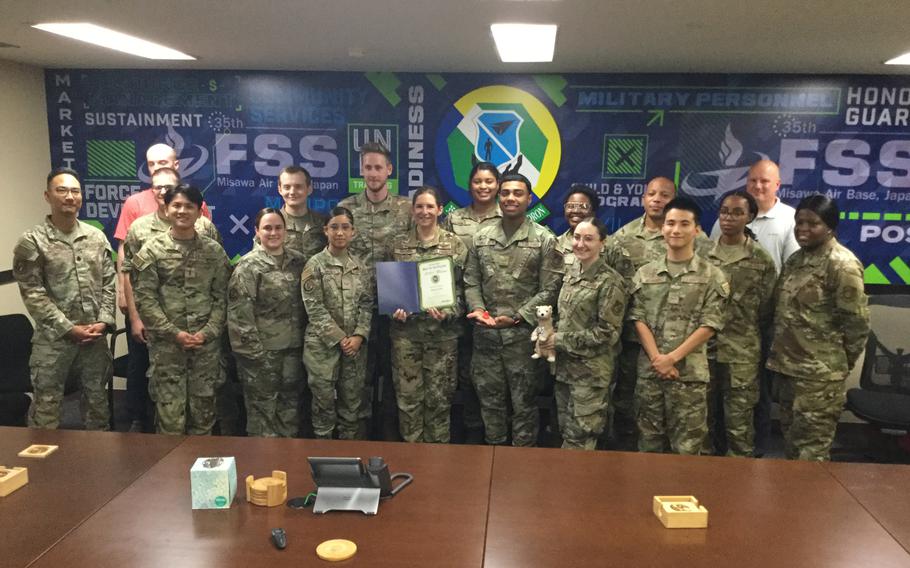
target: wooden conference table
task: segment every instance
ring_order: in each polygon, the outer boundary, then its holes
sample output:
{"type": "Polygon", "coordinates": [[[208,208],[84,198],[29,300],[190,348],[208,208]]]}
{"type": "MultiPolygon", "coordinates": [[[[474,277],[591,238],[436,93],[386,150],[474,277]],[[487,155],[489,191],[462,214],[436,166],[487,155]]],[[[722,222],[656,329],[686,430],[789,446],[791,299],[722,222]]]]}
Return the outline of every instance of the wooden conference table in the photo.
{"type": "Polygon", "coordinates": [[[493,448],[481,446],[437,446],[419,449],[409,444],[303,440],[284,440],[218,437],[190,437],[122,493],[45,554],[33,566],[213,567],[228,566],[301,566],[322,564],[313,551],[321,541],[344,537],[357,543],[358,555],[348,563],[377,567],[434,566],[445,567],[480,566],[482,562],[493,448]],[[292,510],[285,506],[266,508],[247,504],[243,482],[248,473],[257,478],[269,475],[274,468],[287,471],[289,497],[306,495],[313,487],[307,456],[384,456],[392,472],[408,471],[416,480],[395,498],[381,503],[378,517],[351,512],[316,515],[310,510],[292,510]],[[191,510],[189,470],[199,456],[235,456],[237,464],[238,496],[230,510],[191,510]],[[288,549],[278,552],[271,543],[270,530],[282,526],[288,534],[288,549]]]}
{"type": "MultiPolygon", "coordinates": [[[[163,438],[159,436],[70,432],[48,433],[35,442],[25,440],[28,430],[0,428],[0,458],[6,458],[8,445],[19,451],[30,443],[56,443],[47,437],[60,434],[60,450],[39,465],[29,460],[30,485],[0,500],[0,519],[19,518],[0,548],[0,568],[27,566],[45,567],[146,566],[326,566],[314,554],[316,544],[330,538],[348,538],[358,544],[358,554],[342,565],[531,567],[544,566],[821,566],[910,566],[909,467],[648,455],[616,452],[587,453],[545,449],[233,438],[163,438]],[[309,510],[256,507],[246,503],[242,481],[248,473],[260,478],[277,468],[288,472],[290,496],[302,496],[312,489],[306,457],[383,455],[392,470],[414,473],[414,483],[393,499],[381,503],[378,517],[346,512],[315,515],[309,510]],[[192,511],[190,507],[189,469],[198,456],[229,456],[237,458],[239,492],[231,510],[192,511]],[[709,529],[666,530],[651,513],[651,497],[656,494],[695,494],[710,511],[709,529]],[[80,492],[81,478],[70,474],[73,464],[95,476],[132,480],[107,484],[113,492],[76,512],[61,506],[61,497],[80,492]],[[269,530],[281,526],[288,532],[289,548],[280,552],[270,545],[269,530]],[[54,522],[56,536],[28,545],[27,532],[54,522]],[[150,454],[162,443],[171,443],[153,463],[128,453],[150,454]],[[123,459],[112,463],[94,456],[120,453],[123,459]],[[83,456],[75,465],[71,453],[83,456]],[[21,439],[8,442],[10,432],[21,439]],[[45,488],[51,481],[63,487],[45,488]]],[[[21,460],[0,459],[3,465],[23,465],[21,460]]]]}
{"type": "MultiPolygon", "coordinates": [[[[584,566],[749,567],[910,567],[910,547],[905,549],[821,463],[601,452],[589,453],[542,449],[497,448],[495,453],[484,567],[491,568],[527,566],[544,567],[584,566]],[[709,511],[709,529],[664,529],[650,509],[653,495],[695,495],[709,511]]],[[[881,501],[899,495],[906,504],[910,481],[910,466],[896,466],[891,475],[896,485],[882,488],[881,501]]],[[[910,512],[890,517],[894,524],[910,531],[910,512]]],[[[856,465],[860,470],[876,470],[880,465],[856,465]]]]}
{"type": "Polygon", "coordinates": [[[0,427],[0,465],[8,467],[27,467],[29,482],[27,486],[0,500],[0,568],[25,567],[120,493],[183,441],[183,437],[74,431],[49,431],[0,427]],[[45,459],[19,458],[16,454],[32,444],[58,445],[59,449],[45,459]]]}

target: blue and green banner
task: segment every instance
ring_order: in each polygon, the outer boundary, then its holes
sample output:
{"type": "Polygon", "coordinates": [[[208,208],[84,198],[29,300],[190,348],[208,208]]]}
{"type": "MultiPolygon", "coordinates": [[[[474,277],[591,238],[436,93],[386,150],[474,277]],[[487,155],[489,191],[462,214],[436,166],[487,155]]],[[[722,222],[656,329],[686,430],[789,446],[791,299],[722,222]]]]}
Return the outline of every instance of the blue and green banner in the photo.
{"type": "Polygon", "coordinates": [[[111,237],[124,199],[150,183],[143,152],[159,141],[176,148],[183,178],[202,189],[231,257],[249,250],[253,235],[252,219],[261,207],[279,205],[276,174],[288,164],[303,165],[314,175],[311,207],[324,212],[349,194],[364,191],[357,152],[365,142],[381,142],[392,151],[393,171],[390,188],[401,196],[426,183],[444,191],[447,209],[469,204],[467,176],[474,162],[486,160],[526,176],[533,182],[534,202],[528,215],[559,233],[566,229],[561,203],[568,186],[578,182],[594,187],[600,198],[600,216],[613,230],[641,214],[641,197],[647,181],[656,176],[670,177],[705,209],[705,227],[713,225],[720,194],[744,186],[749,164],[770,157],[781,165],[781,199],[793,205],[809,193],[824,192],[837,200],[843,213],[838,237],[865,262],[867,283],[910,285],[910,79],[894,76],[638,75],[530,75],[57,69],[45,71],[52,163],[74,167],[84,175],[83,218],[97,221],[111,237]]]}

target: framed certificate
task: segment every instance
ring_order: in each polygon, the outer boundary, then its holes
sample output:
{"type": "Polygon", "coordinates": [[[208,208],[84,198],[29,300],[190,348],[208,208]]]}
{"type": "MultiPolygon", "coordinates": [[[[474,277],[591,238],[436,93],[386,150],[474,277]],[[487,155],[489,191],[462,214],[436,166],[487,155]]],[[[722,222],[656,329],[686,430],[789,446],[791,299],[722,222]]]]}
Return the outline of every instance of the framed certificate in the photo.
{"type": "Polygon", "coordinates": [[[450,257],[443,257],[435,259],[417,262],[417,276],[421,311],[425,311],[429,308],[446,308],[453,307],[456,303],[454,275],[454,263],[450,257]]]}
{"type": "Polygon", "coordinates": [[[379,313],[390,315],[398,309],[402,309],[409,313],[423,312],[430,308],[448,308],[456,305],[455,279],[454,263],[449,256],[415,262],[376,262],[376,273],[379,313]]]}

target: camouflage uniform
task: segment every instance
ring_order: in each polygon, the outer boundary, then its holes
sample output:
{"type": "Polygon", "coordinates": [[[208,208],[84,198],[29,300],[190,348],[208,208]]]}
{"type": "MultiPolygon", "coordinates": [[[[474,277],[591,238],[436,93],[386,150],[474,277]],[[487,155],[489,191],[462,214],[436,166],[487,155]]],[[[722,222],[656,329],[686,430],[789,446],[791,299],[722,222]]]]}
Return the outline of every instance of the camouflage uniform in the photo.
{"type": "Polygon", "coordinates": [[[563,448],[584,449],[593,450],[606,422],[609,399],[609,386],[613,374],[614,362],[619,350],[619,342],[628,296],[626,285],[621,275],[606,264],[602,257],[585,270],[579,261],[572,263],[567,269],[559,296],[558,307],[559,318],[555,342],[556,351],[556,383],[555,390],[560,430],[563,438],[563,448]]]}
{"type": "MultiPolygon", "coordinates": [[[[322,214],[309,209],[304,215],[296,216],[289,213],[286,206],[281,210],[284,217],[286,226],[285,250],[293,250],[302,254],[302,266],[313,256],[324,249],[328,245],[324,229],[326,217],[322,214]]],[[[302,381],[302,389],[299,396],[300,403],[299,412],[301,435],[308,437],[312,435],[311,412],[312,400],[306,379],[305,370],[301,363],[302,381]]],[[[300,323],[300,330],[305,329],[306,325],[306,313],[300,323]]],[[[258,236],[254,238],[254,243],[260,243],[258,236]]]]}
{"type": "Polygon", "coordinates": [[[230,338],[244,392],[247,415],[247,432],[250,436],[295,437],[299,431],[298,408],[303,377],[302,354],[303,306],[299,281],[305,264],[300,252],[286,248],[279,260],[257,245],[239,261],[230,279],[227,320],[230,338]]]}
{"type": "Polygon", "coordinates": [[[490,212],[482,215],[476,214],[472,207],[468,206],[463,208],[457,209],[447,215],[441,225],[443,229],[456,235],[462,240],[468,250],[473,245],[473,237],[480,228],[495,224],[501,219],[502,215],[498,203],[490,212]]]}
{"type": "MultiPolygon", "coordinates": [[[[349,246],[349,253],[358,258],[368,270],[374,273],[376,262],[389,261],[395,240],[406,235],[411,223],[411,203],[406,197],[389,194],[381,203],[372,203],[367,198],[367,189],[362,192],[345,198],[337,205],[348,208],[353,214],[356,230],[354,237],[349,246]]],[[[373,395],[374,385],[378,386],[380,376],[384,377],[387,387],[391,389],[391,367],[389,356],[391,350],[389,332],[389,318],[378,314],[374,305],[369,342],[369,356],[367,362],[367,380],[364,384],[363,403],[360,408],[359,418],[366,421],[372,416],[373,395]]],[[[376,291],[374,287],[374,299],[376,291]]]]}
{"type": "MultiPolygon", "coordinates": [[[[160,217],[156,211],[137,218],[130,226],[123,244],[124,256],[120,271],[127,274],[132,273],[132,262],[133,258],[147,241],[169,231],[171,225],[169,221],[160,217]]],[[[197,234],[210,238],[222,245],[222,238],[219,232],[211,220],[201,215],[194,225],[197,234]]]]}
{"type": "Polygon", "coordinates": [[[166,232],[149,239],[133,259],[133,289],[137,308],[149,335],[150,371],[150,394],[157,408],[157,429],[159,433],[209,435],[214,427],[216,406],[215,391],[224,381],[221,359],[221,338],[226,316],[226,298],[229,263],[223,248],[214,240],[198,234],[191,240],[177,240],[166,232]],[[183,350],[175,339],[180,330],[192,334],[202,331],[206,342],[196,350],[183,350]]]}
{"type": "Polygon", "coordinates": [[[343,356],[339,343],[345,337],[358,335],[364,338],[369,336],[374,294],[372,274],[357,258],[347,254],[342,258],[335,258],[327,248],[308,260],[301,276],[302,295],[309,321],[305,332],[303,361],[307,371],[309,384],[312,394],[312,418],[315,435],[320,438],[331,438],[337,424],[338,439],[353,439],[358,436],[358,419],[362,412],[368,346],[365,339],[356,355],[352,357],[343,356]]]}
{"type": "Polygon", "coordinates": [[[557,238],[556,245],[556,249],[562,256],[564,261],[566,272],[575,263],[576,259],[573,252],[573,245],[574,237],[572,228],[568,230],[557,238]]]}
{"type": "Polygon", "coordinates": [[[65,336],[76,325],[105,323],[111,331],[115,326],[116,273],[109,244],[103,232],[79,220],[71,233],[64,233],[55,227],[48,216],[45,222],[25,232],[14,247],[13,274],[18,283],[22,299],[36,326],[32,341],[32,353],[29,361],[35,397],[29,415],[29,426],[52,429],[59,427],[64,388],[68,375],[78,375],[82,388],[81,412],[85,428],[94,430],[109,428],[109,415],[105,388],[112,375],[112,357],[104,336],[82,347],[65,336]]]}
{"type": "Polygon", "coordinates": [[[393,260],[412,262],[450,256],[454,264],[456,293],[456,305],[439,310],[448,317],[441,323],[425,313],[411,314],[405,322],[391,321],[392,371],[399,412],[399,427],[402,438],[409,442],[449,443],[450,437],[450,420],[451,406],[456,384],[456,365],[457,339],[460,327],[460,318],[464,313],[464,302],[462,292],[462,276],[467,258],[467,249],[461,239],[452,233],[439,229],[434,240],[420,243],[415,229],[411,229],[406,240],[397,242],[393,250],[393,260]]]}
{"type": "MultiPolygon", "coordinates": [[[[471,362],[473,350],[473,334],[472,325],[466,319],[462,318],[459,331],[458,344],[458,390],[462,393],[463,413],[463,420],[465,428],[478,434],[482,432],[483,424],[480,413],[480,406],[471,376],[471,362]]],[[[497,203],[492,211],[483,215],[477,215],[470,206],[454,210],[446,216],[441,226],[446,230],[459,236],[466,246],[466,250],[471,248],[474,234],[482,227],[497,223],[501,217],[501,211],[497,203]]]]}
{"type": "Polygon", "coordinates": [[[530,336],[536,321],[535,307],[539,305],[554,305],[563,272],[563,260],[555,248],[555,236],[548,230],[527,218],[509,239],[505,234],[500,223],[483,228],[474,235],[465,275],[465,295],[468,312],[486,309],[493,316],[522,317],[518,325],[502,329],[492,329],[478,325],[474,327],[473,381],[480,401],[486,441],[492,445],[506,442],[509,428],[508,403],[507,396],[511,397],[512,415],[512,443],[517,446],[529,446],[536,443],[538,428],[536,397],[539,387],[540,360],[531,359],[533,348],[530,336]]]}
{"type": "MultiPolygon", "coordinates": [[[[632,301],[628,316],[630,322],[640,321],[650,328],[660,353],[668,354],[699,328],[706,327],[719,331],[723,328],[729,286],[722,271],[696,254],[676,277],[672,275],[666,258],[649,263],[640,269],[633,280],[632,301]]],[[[665,452],[667,441],[672,452],[682,454],[699,454],[706,431],[706,393],[709,375],[706,345],[703,344],[676,365],[679,375],[678,380],[663,380],[655,373],[644,350],[640,350],[635,398],[640,451],[665,452]]]]}
{"type": "Polygon", "coordinates": [[[390,194],[381,203],[373,203],[368,200],[365,192],[347,197],[339,202],[339,206],[348,208],[353,214],[356,230],[354,238],[350,244],[349,253],[357,257],[368,269],[373,270],[376,262],[390,260],[395,239],[406,235],[411,223],[411,202],[405,197],[390,194]]]}
{"type": "MultiPolygon", "coordinates": [[[[128,275],[132,273],[132,262],[133,258],[147,241],[168,231],[171,225],[169,219],[160,217],[156,210],[135,219],[130,225],[123,242],[123,258],[120,271],[128,275]]],[[[130,367],[137,369],[131,372],[128,382],[128,390],[135,388],[144,391],[141,404],[144,408],[145,401],[149,399],[149,381],[147,376],[149,369],[149,353],[146,345],[136,342],[128,335],[128,340],[130,348],[130,367]],[[141,382],[137,377],[136,373],[141,373],[141,382]]],[[[210,238],[222,245],[222,238],[218,230],[208,217],[201,215],[194,226],[197,233],[210,238]]],[[[145,411],[139,411],[142,416],[145,411]]],[[[129,329],[129,320],[126,325],[129,329]]]]}
{"type": "MultiPolygon", "coordinates": [[[[661,231],[651,231],[646,228],[644,215],[622,227],[612,235],[604,250],[608,264],[620,273],[630,286],[637,271],[646,264],[663,259],[666,255],[666,247],[661,231]]],[[[633,427],[635,423],[634,402],[639,354],[641,347],[633,324],[626,324],[622,334],[622,349],[618,359],[617,372],[614,378],[614,388],[612,402],[617,424],[621,429],[633,427]]],[[[696,254],[702,254],[714,245],[701,231],[696,238],[696,254]]]]}
{"type": "Polygon", "coordinates": [[[863,283],[863,265],[850,251],[833,238],[815,250],[800,249],[786,260],[775,293],[775,317],[774,336],[767,368],[781,374],[781,426],[784,433],[786,456],[790,459],[827,461],[837,424],[845,401],[845,378],[863,352],[870,327],[868,305],[863,283]]]}
{"type": "MultiPolygon", "coordinates": [[[[769,254],[754,240],[748,238],[742,246],[726,247],[718,242],[706,258],[726,274],[730,287],[730,296],[727,306],[727,321],[735,323],[726,327],[713,338],[709,348],[711,363],[711,379],[708,389],[708,419],[709,437],[714,436],[715,440],[726,434],[727,456],[751,457],[754,450],[753,410],[759,397],[758,370],[761,357],[761,330],[770,325],[773,307],[771,300],[777,276],[775,265],[769,254]],[[714,409],[723,403],[723,423],[717,421],[714,409]]],[[[720,446],[715,442],[706,444],[706,449],[711,453],[720,446]]]]}
{"type": "MultiPolygon", "coordinates": [[[[643,216],[625,225],[612,235],[604,250],[609,265],[619,272],[630,286],[637,270],[648,263],[662,258],[667,254],[661,231],[651,232],[645,228],[645,217],[643,216]]],[[[631,322],[625,325],[622,333],[621,351],[617,361],[617,368],[613,380],[613,390],[611,404],[615,431],[627,433],[635,429],[634,395],[636,386],[638,358],[641,349],[634,326],[631,322]]]]}

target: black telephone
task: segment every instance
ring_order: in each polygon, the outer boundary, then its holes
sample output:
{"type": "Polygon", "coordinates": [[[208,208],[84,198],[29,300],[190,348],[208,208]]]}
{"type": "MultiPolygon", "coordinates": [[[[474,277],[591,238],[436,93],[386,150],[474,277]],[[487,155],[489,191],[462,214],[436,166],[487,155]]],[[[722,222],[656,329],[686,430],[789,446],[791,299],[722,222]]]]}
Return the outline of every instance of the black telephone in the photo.
{"type": "Polygon", "coordinates": [[[412,475],[405,473],[400,473],[390,474],[388,466],[381,457],[370,457],[366,468],[366,472],[373,487],[380,489],[380,498],[389,498],[393,496],[410,483],[413,479],[412,475]],[[393,487],[392,479],[401,478],[405,480],[393,487]]]}

